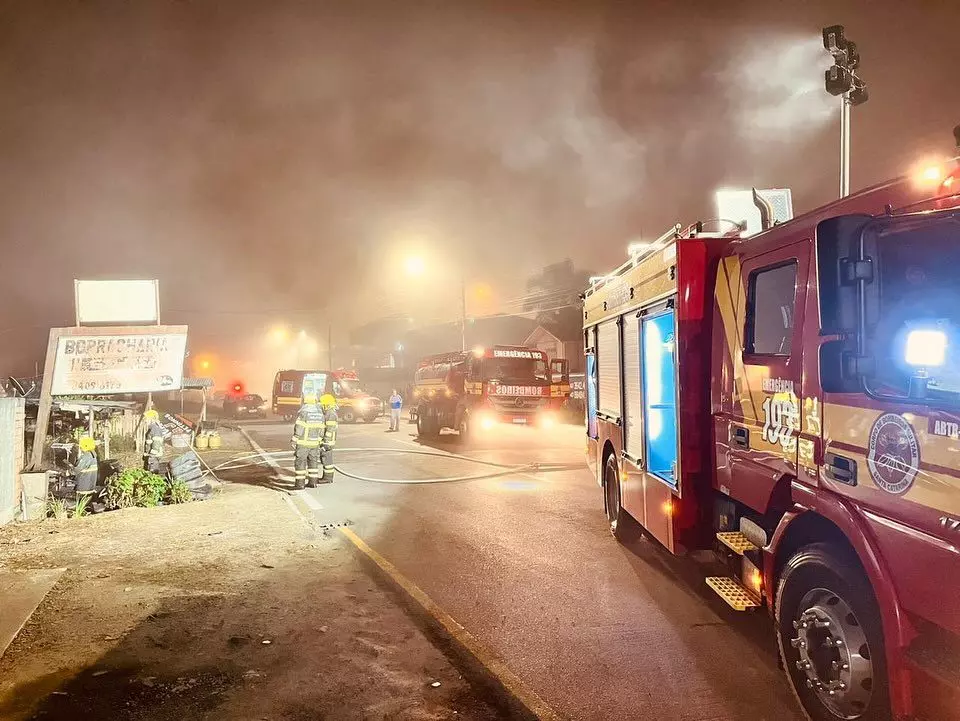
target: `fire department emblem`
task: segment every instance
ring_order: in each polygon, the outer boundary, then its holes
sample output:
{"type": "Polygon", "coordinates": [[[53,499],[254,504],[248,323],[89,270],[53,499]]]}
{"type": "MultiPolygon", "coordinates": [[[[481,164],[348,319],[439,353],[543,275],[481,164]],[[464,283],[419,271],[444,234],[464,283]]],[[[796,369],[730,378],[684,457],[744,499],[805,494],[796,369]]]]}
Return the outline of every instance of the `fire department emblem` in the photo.
{"type": "Polygon", "coordinates": [[[876,420],[870,432],[867,462],[872,478],[877,485],[888,493],[902,495],[910,489],[918,472],[920,459],[918,440],[912,427],[901,415],[890,413],[881,416],[876,420]]]}

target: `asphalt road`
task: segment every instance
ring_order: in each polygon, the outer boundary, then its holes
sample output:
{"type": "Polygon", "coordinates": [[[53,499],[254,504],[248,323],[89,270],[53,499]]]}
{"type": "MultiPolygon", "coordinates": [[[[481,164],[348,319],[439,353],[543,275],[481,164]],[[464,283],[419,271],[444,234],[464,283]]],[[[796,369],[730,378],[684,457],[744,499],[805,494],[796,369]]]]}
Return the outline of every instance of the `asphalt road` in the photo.
{"type": "MultiPolygon", "coordinates": [[[[573,719],[643,719],[697,721],[785,721],[802,718],[777,665],[772,625],[765,614],[736,614],[710,592],[703,581],[708,569],[694,560],[674,558],[655,543],[643,540],[628,548],[618,544],[607,531],[600,492],[583,462],[583,429],[566,426],[547,433],[525,428],[499,429],[465,449],[456,435],[444,436],[431,447],[418,443],[413,425],[403,424],[399,433],[387,433],[383,420],[370,425],[341,426],[338,447],[369,449],[361,452],[338,451],[337,464],[359,475],[388,479],[424,480],[476,474],[491,470],[462,459],[406,454],[417,449],[458,454],[507,464],[537,462],[571,464],[567,470],[544,473],[519,473],[481,480],[419,484],[370,483],[338,476],[336,483],[301,493],[321,524],[352,523],[352,529],[498,656],[523,682],[559,713],[573,719]]],[[[266,451],[289,451],[290,425],[259,421],[245,427],[266,451]]],[[[259,476],[263,483],[284,486],[284,474],[266,468],[259,476]]],[[[279,465],[291,467],[288,455],[279,465]]]]}

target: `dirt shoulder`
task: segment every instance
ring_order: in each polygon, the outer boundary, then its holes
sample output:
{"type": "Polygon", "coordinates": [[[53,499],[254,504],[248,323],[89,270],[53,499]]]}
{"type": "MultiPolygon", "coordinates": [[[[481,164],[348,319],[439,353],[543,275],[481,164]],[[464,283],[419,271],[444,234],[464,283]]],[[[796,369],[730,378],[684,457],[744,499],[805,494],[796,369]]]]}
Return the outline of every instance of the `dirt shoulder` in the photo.
{"type": "Polygon", "coordinates": [[[132,509],[67,521],[51,521],[0,528],[0,569],[68,568],[0,661],[0,719],[467,719],[502,719],[402,610],[391,593],[375,584],[340,534],[318,535],[292,510],[283,495],[255,485],[227,484],[216,498],[206,502],[149,509],[132,509]]]}

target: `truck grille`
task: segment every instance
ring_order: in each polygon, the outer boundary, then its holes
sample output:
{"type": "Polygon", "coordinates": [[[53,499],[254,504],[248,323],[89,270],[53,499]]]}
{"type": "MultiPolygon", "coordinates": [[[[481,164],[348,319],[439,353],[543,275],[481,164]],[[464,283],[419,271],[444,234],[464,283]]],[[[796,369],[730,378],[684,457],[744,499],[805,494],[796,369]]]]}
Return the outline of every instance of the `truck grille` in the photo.
{"type": "Polygon", "coordinates": [[[545,405],[548,399],[533,397],[490,396],[489,398],[491,405],[499,410],[518,412],[531,412],[536,410],[545,405]]]}

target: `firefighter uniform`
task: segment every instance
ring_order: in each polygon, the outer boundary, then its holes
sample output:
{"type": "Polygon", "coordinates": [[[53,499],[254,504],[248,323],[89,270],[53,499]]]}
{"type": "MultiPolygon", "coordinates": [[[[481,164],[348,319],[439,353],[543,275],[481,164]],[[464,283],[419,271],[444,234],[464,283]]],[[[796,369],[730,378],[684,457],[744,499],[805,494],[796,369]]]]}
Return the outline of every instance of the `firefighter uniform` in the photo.
{"type": "Polygon", "coordinates": [[[95,490],[98,480],[98,461],[95,453],[96,443],[90,436],[84,435],[79,438],[79,451],[77,461],[71,468],[75,481],[77,493],[89,493],[95,490]]]}
{"type": "Polygon", "coordinates": [[[324,423],[323,441],[321,445],[323,469],[322,483],[333,483],[335,470],[333,451],[336,443],[338,424],[338,418],[335,397],[330,394],[324,394],[319,401],[323,411],[324,423]]]}
{"type": "Polygon", "coordinates": [[[308,394],[304,398],[294,426],[294,432],[291,440],[295,453],[295,490],[303,489],[306,483],[311,487],[315,487],[320,477],[321,450],[320,446],[324,435],[324,417],[323,412],[317,404],[316,395],[308,394]]]}
{"type": "Polygon", "coordinates": [[[143,419],[147,426],[144,449],[144,469],[153,472],[158,472],[161,464],[164,451],[164,431],[162,426],[159,422],[159,413],[152,409],[144,412],[143,419]]]}

